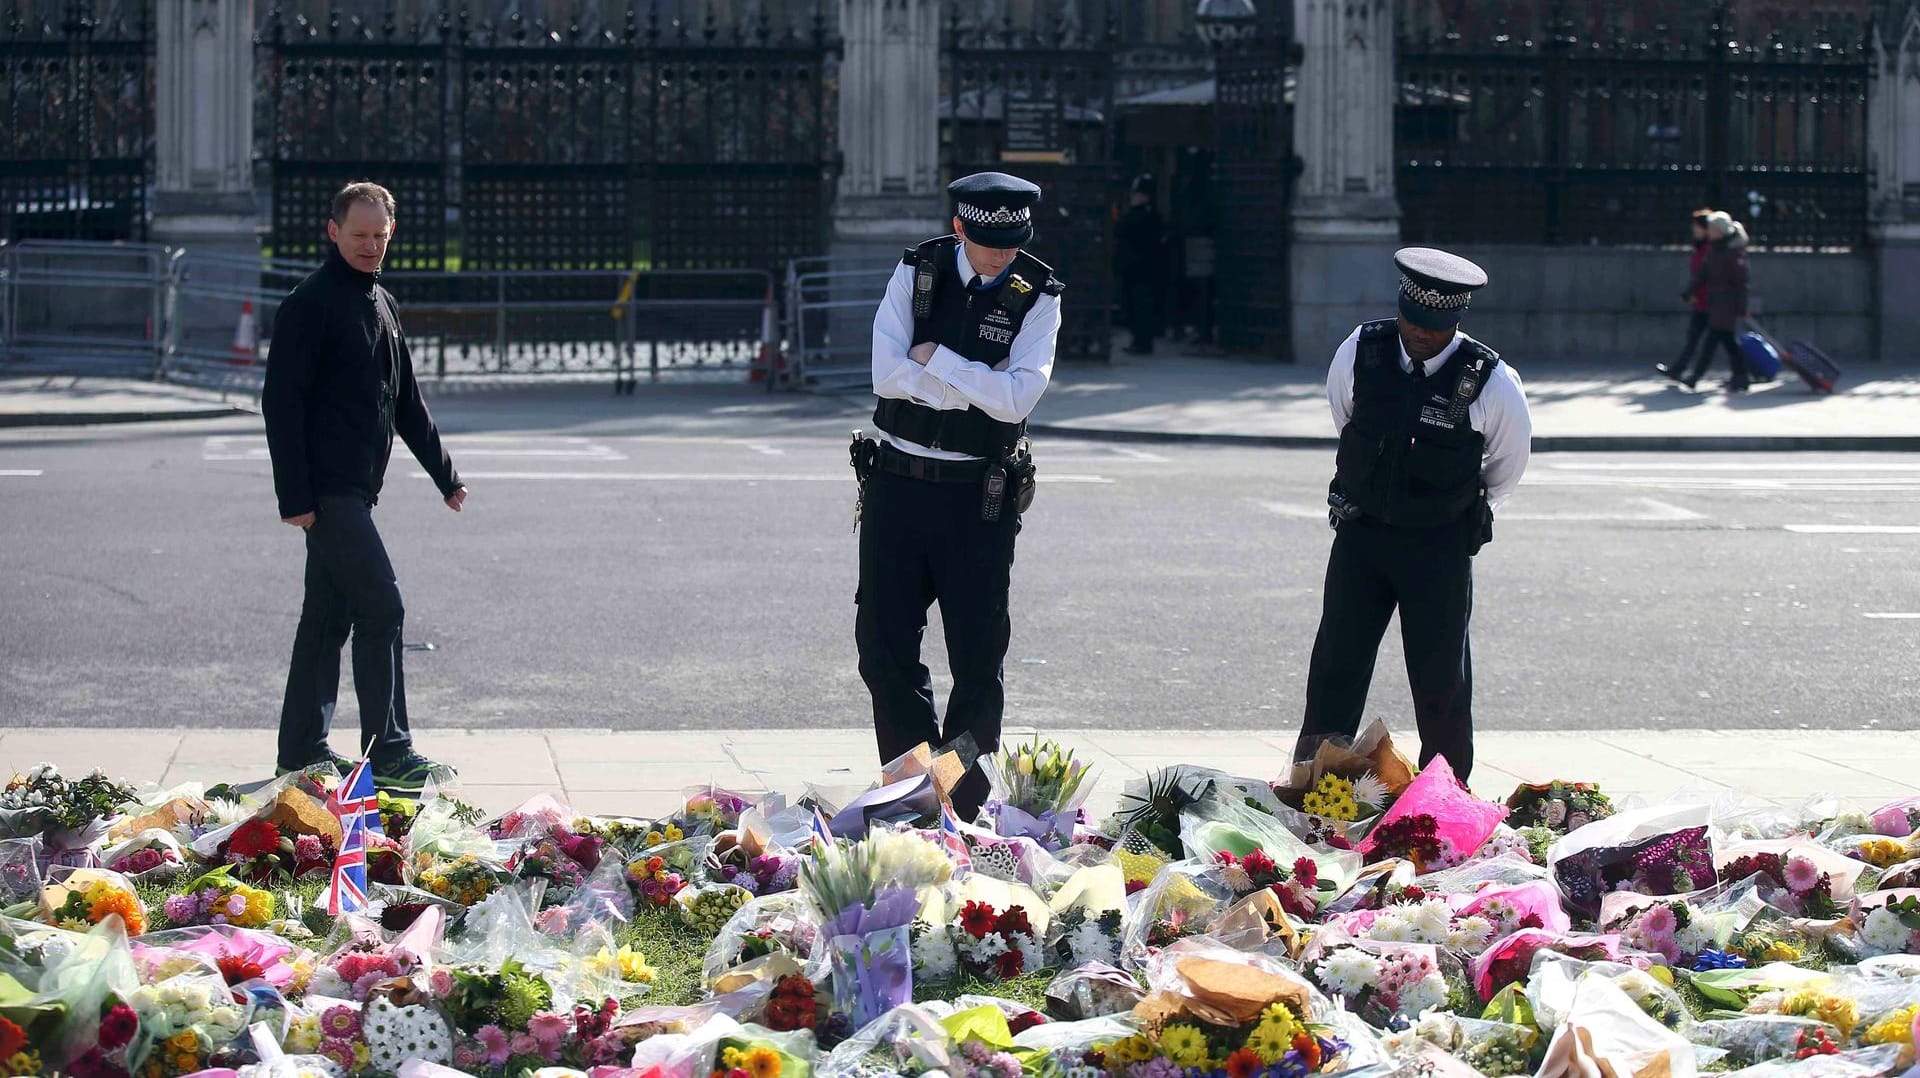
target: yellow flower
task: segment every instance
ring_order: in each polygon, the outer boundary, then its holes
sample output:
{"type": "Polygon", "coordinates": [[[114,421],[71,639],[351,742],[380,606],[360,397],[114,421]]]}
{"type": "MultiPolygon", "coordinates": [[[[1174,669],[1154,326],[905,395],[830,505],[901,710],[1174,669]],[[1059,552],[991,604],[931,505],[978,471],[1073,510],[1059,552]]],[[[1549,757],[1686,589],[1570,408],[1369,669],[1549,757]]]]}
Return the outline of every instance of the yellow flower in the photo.
{"type": "Polygon", "coordinates": [[[739,1048],[730,1046],[723,1049],[721,1056],[721,1062],[729,1070],[743,1067],[744,1054],[739,1048]]]}
{"type": "Polygon", "coordinates": [[[683,840],[685,835],[682,829],[675,824],[669,823],[666,829],[666,837],[668,842],[675,842],[683,840]]]}
{"type": "Polygon", "coordinates": [[[778,1078],[782,1070],[782,1060],[779,1053],[768,1047],[755,1047],[745,1056],[745,1068],[756,1078],[778,1078]]]}
{"type": "Polygon", "coordinates": [[[42,1071],[42,1062],[37,1053],[31,1050],[23,1049],[6,1060],[5,1065],[7,1073],[11,1075],[39,1075],[42,1071]]]}
{"type": "Polygon", "coordinates": [[[356,1038],[353,1043],[356,1070],[364,1070],[370,1065],[371,1059],[370,1046],[362,1039],[356,1038]]]}
{"type": "Polygon", "coordinates": [[[617,952],[602,948],[590,961],[591,967],[596,973],[615,975],[625,982],[651,984],[657,979],[657,970],[648,963],[644,956],[629,945],[622,945],[617,952]]]}
{"type": "Polygon", "coordinates": [[[164,1043],[164,1048],[169,1051],[177,1053],[193,1053],[198,1051],[198,1039],[195,1033],[189,1029],[180,1032],[167,1039],[164,1043]]]}
{"type": "Polygon", "coordinates": [[[1115,863],[1121,868],[1126,879],[1130,881],[1151,881],[1165,862],[1158,858],[1143,854],[1117,849],[1112,854],[1115,863]]]}
{"type": "Polygon", "coordinates": [[[309,1054],[317,1050],[323,1039],[319,1018],[315,1015],[305,1015],[293,1020],[289,1028],[285,1046],[286,1051],[291,1054],[309,1054]]]}
{"type": "Polygon", "coordinates": [[[1788,1015],[1813,1016],[1838,1028],[1843,1040],[1851,1037],[1860,1020],[1858,1006],[1853,1000],[1807,990],[1794,993],[1788,998],[1783,1009],[1788,1015]]]}
{"type": "Polygon", "coordinates": [[[1800,950],[1784,942],[1778,941],[1772,941],[1763,951],[1761,957],[1764,961],[1773,962],[1797,962],[1803,957],[1800,950]]]}
{"type": "Polygon", "coordinates": [[[658,830],[651,830],[646,835],[644,841],[645,845],[649,847],[661,845],[664,841],[664,836],[662,832],[658,830]]]}
{"type": "Polygon", "coordinates": [[[1201,1067],[1208,1062],[1210,1055],[1205,1036],[1195,1027],[1177,1023],[1169,1025],[1162,1030],[1159,1039],[1159,1051],[1169,1060],[1182,1067],[1201,1067]]]}
{"type": "Polygon", "coordinates": [[[1136,1034],[1111,1044],[1106,1050],[1105,1055],[1110,1069],[1115,1065],[1126,1065],[1145,1061],[1152,1058],[1154,1050],[1150,1041],[1143,1035],[1136,1034]]]}
{"type": "Polygon", "coordinates": [[[1292,1034],[1280,1023],[1269,1021],[1261,1021],[1247,1038],[1244,1046],[1260,1057],[1262,1062],[1270,1066],[1279,1062],[1292,1047],[1292,1034]]]}
{"type": "Polygon", "coordinates": [[[1902,1046],[1900,1066],[1911,1066],[1915,1059],[1915,1047],[1913,1036],[1916,1014],[1920,1014],[1920,1004],[1913,1004],[1892,1012],[1870,1026],[1862,1035],[1863,1042],[1870,1045],[1885,1044],[1896,1044],[1902,1046]]]}

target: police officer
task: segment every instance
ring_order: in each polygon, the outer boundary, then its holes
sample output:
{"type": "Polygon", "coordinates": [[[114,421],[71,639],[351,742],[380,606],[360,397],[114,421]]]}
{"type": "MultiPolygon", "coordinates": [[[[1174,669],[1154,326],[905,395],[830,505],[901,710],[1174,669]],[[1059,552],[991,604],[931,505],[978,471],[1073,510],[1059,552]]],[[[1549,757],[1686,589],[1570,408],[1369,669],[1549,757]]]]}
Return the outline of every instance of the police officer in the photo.
{"type": "MultiPolygon", "coordinates": [[[[947,188],[955,203],[954,232],[907,250],[875,315],[872,350],[878,441],[856,434],[852,452],[861,490],[856,519],[860,532],[856,632],[860,674],[871,692],[880,758],[890,762],[925,741],[941,747],[969,733],[981,754],[997,749],[1004,703],[1003,662],[1010,636],[1008,593],[1019,516],[1032,496],[1033,472],[1024,423],[1049,383],[1059,328],[1062,285],[1047,265],[1021,249],[1033,237],[1032,210],[1042,194],[1036,185],[1002,173],[982,173],[956,180],[947,188]],[[919,656],[930,604],[939,602],[953,683],[943,724],[937,720],[929,670],[919,656]]],[[[989,784],[976,763],[952,793],[960,817],[970,820],[986,799],[989,784]]]]}
{"type": "Polygon", "coordinates": [[[1116,223],[1115,265],[1120,280],[1123,312],[1132,339],[1124,351],[1137,355],[1152,355],[1154,338],[1160,334],[1160,313],[1163,295],[1165,224],[1153,204],[1154,177],[1144,174],[1134,179],[1130,188],[1130,206],[1116,223]]]}
{"type": "Polygon", "coordinates": [[[1336,349],[1326,387],[1340,439],[1329,501],[1335,535],[1326,576],[1322,619],[1311,658],[1304,723],[1295,758],[1309,759],[1322,739],[1358,732],[1379,644],[1397,607],[1421,747],[1421,766],[1442,755],[1464,782],[1473,767],[1469,625],[1472,601],[1471,558],[1492,535],[1492,513],[1517,486],[1529,458],[1531,421],[1519,376],[1495,352],[1458,329],[1472,292],[1488,283],[1484,270],[1466,259],[1437,250],[1408,247],[1394,256],[1401,275],[1398,318],[1363,323],[1336,349]]]}

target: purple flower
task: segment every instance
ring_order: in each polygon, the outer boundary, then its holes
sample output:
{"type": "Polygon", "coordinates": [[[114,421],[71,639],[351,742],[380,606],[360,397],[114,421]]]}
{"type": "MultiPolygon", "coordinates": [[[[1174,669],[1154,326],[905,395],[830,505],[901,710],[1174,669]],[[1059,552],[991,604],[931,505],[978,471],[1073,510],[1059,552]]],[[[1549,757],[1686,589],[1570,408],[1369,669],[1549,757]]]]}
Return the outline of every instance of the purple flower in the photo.
{"type": "Polygon", "coordinates": [[[485,1060],[489,1065],[498,1066],[506,1062],[510,1054],[508,1038],[505,1032],[497,1025],[490,1024],[480,1028],[475,1035],[485,1052],[485,1060]]]}
{"type": "Polygon", "coordinates": [[[196,919],[197,904],[191,895],[173,895],[166,899],[163,906],[163,911],[168,920],[176,924],[186,924],[196,919]]]}

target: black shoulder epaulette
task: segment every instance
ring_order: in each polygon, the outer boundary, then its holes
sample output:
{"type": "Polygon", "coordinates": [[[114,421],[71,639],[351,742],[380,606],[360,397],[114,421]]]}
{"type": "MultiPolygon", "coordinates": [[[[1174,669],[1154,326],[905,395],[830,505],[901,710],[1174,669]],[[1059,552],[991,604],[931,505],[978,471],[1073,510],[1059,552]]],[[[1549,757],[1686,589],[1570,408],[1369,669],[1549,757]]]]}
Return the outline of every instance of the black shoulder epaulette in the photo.
{"type": "Polygon", "coordinates": [[[1397,320],[1389,318],[1361,323],[1359,327],[1359,335],[1361,339],[1371,339],[1380,337],[1385,335],[1397,333],[1397,320]]]}

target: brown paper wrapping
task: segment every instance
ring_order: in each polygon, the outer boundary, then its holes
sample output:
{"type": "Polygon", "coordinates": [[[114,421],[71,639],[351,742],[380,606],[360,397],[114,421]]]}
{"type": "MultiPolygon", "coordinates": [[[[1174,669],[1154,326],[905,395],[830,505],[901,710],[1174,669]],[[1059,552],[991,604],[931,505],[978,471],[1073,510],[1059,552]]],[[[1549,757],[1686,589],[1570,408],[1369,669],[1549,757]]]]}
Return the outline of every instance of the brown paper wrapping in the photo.
{"type": "Polygon", "coordinates": [[[931,774],[937,797],[944,803],[950,802],[952,791],[965,775],[965,767],[957,753],[949,751],[935,757],[930,743],[924,742],[882,768],[882,785],[889,784],[924,774],[931,774]]]}
{"type": "Polygon", "coordinates": [[[197,797],[178,796],[139,816],[123,817],[109,828],[108,837],[110,842],[123,842],[152,828],[172,832],[177,828],[203,819],[209,810],[205,802],[197,797]]]}
{"type": "Polygon", "coordinates": [[[343,837],[338,819],[317,799],[294,786],[282,789],[271,804],[260,816],[278,827],[282,834],[293,836],[311,834],[331,840],[337,848],[343,837]]]}
{"type": "Polygon", "coordinates": [[[1145,1024],[1156,1027],[1181,1016],[1216,1025],[1237,1026],[1253,1023],[1270,1004],[1283,1002],[1302,1015],[1308,1014],[1307,990],[1292,981],[1246,964],[1196,957],[1176,959],[1175,968],[1187,985],[1187,995],[1161,990],[1135,1006],[1134,1014],[1145,1024]]]}
{"type": "Polygon", "coordinates": [[[802,967],[788,954],[777,951],[748,961],[726,972],[715,980],[713,990],[716,995],[726,995],[762,983],[775,983],[788,975],[802,972],[802,967]]]}
{"type": "Polygon", "coordinates": [[[1261,950],[1268,941],[1278,939],[1283,942],[1288,958],[1297,958],[1303,942],[1294,921],[1271,890],[1263,888],[1236,903],[1219,921],[1210,934],[1227,945],[1243,951],[1261,950]]]}
{"type": "Polygon", "coordinates": [[[1321,741],[1312,760],[1296,764],[1281,785],[1281,795],[1293,805],[1328,772],[1351,780],[1371,771],[1387,788],[1390,794],[1397,796],[1411,783],[1418,770],[1395,745],[1383,722],[1376,719],[1347,748],[1330,741],[1321,741]]]}

